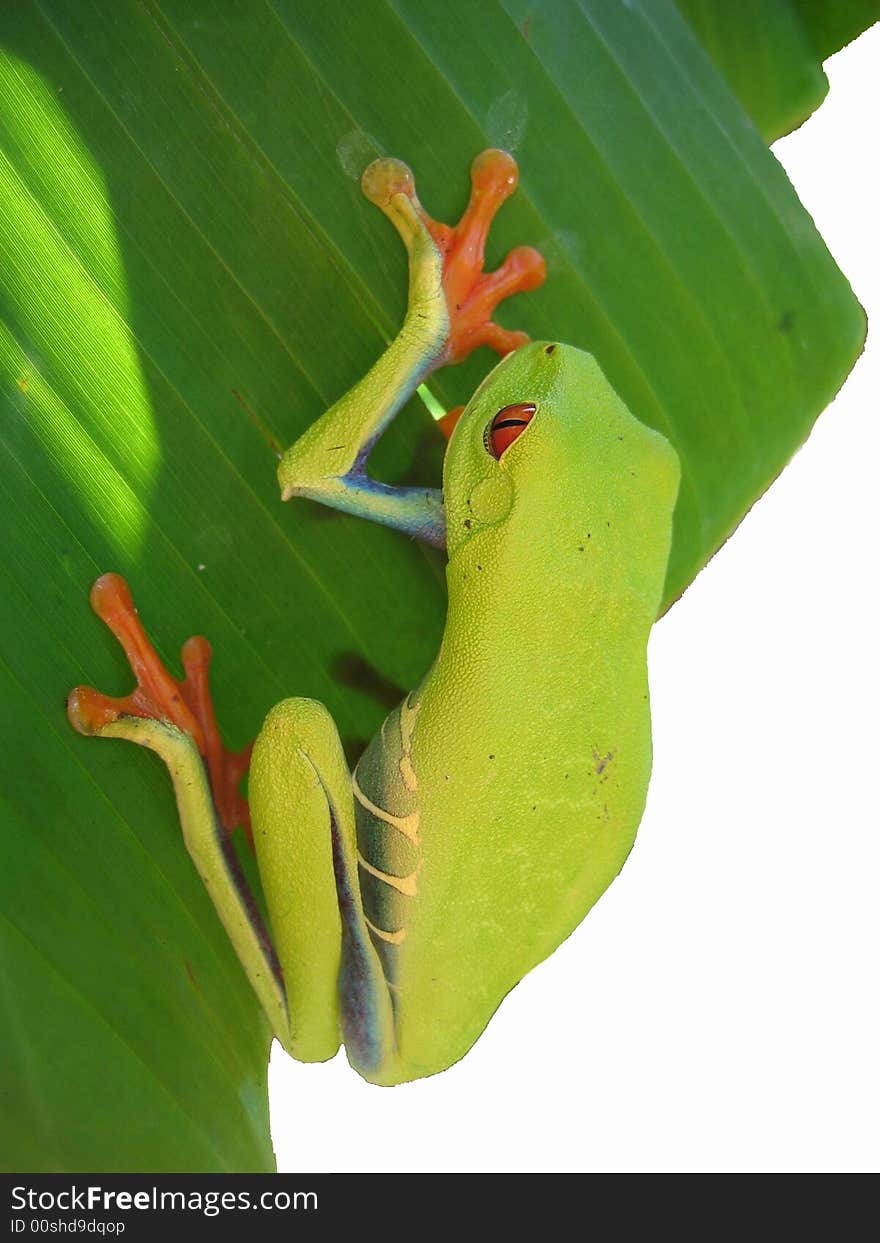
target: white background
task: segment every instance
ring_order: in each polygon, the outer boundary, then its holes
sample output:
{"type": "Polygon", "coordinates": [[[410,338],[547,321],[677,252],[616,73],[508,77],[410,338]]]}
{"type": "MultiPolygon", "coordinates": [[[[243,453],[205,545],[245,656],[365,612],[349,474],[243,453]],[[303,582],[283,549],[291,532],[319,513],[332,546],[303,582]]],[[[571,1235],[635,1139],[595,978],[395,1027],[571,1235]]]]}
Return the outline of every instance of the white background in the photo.
{"type": "MultiPolygon", "coordinates": [[[[620,877],[572,937],[512,992],[466,1059],[440,1076],[392,1089],[368,1087],[340,1057],[324,1066],[297,1065],[275,1046],[270,1073],[273,1137],[281,1171],[866,1171],[878,1168],[878,764],[880,760],[877,583],[878,397],[880,390],[880,331],[833,405],[822,415],[808,443],[653,634],[650,653],[655,749],[654,777],[637,845],[620,877]]],[[[830,97],[803,127],[773,148],[874,323],[880,324],[880,190],[875,182],[880,25],[828,62],[830,97]]]]}

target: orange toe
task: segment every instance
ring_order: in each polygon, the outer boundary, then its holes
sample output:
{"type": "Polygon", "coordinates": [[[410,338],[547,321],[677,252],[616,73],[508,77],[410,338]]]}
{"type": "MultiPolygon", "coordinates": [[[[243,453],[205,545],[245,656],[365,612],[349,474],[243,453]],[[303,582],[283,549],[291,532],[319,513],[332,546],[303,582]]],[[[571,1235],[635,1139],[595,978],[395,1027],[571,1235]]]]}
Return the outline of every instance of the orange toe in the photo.
{"type": "Polygon", "coordinates": [[[96,614],[104,621],[122,646],[138,685],[128,697],[112,698],[88,687],[77,687],[68,697],[68,718],[79,733],[94,734],[123,715],[170,722],[192,738],[206,765],[218,818],[229,832],[241,824],[252,841],[248,804],[237,788],[248,768],[251,746],[236,754],[223,745],[209,688],[210,643],[199,635],[186,640],[181,653],[186,677],[180,682],[167,671],[139,620],[128,585],[118,573],[102,575],[91,588],[90,601],[96,614]]]}
{"type": "Polygon", "coordinates": [[[481,344],[488,344],[502,356],[527,341],[527,334],[506,331],[491,322],[492,314],[501,302],[517,293],[538,288],[546,277],[546,265],[538,250],[525,246],[514,248],[496,273],[484,273],[485,245],[491,224],[502,203],[515,191],[518,181],[518,168],[513,156],[501,150],[490,149],[477,156],[471,167],[472,188],[468,205],[457,225],[450,226],[434,220],[419,206],[423,219],[443,257],[443,284],[447,302],[450,326],[447,347],[437,365],[460,362],[481,344]]]}

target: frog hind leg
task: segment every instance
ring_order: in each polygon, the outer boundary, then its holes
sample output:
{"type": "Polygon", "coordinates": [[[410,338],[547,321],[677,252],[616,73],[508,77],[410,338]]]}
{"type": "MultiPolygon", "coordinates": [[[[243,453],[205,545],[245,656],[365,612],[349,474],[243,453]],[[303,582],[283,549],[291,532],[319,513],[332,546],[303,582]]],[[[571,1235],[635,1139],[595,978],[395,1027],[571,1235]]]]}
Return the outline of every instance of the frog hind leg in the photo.
{"type": "Polygon", "coordinates": [[[253,748],[234,755],[222,746],[206,681],[211,646],[202,638],[189,639],[182,649],[186,678],[179,682],[166,670],[141,625],[126,582],[117,574],[103,575],[92,588],[91,605],[121,643],[138,682],[132,695],[114,699],[87,687],[77,687],[68,697],[68,717],[83,735],[127,739],[155,752],[166,764],[174,786],[185,844],[275,1034],[290,1054],[304,1061],[322,1061],[337,1053],[341,1029],[352,1061],[368,1077],[387,1057],[392,1042],[390,1006],[380,964],[366,932],[357,881],[353,794],[336,728],[324,707],[309,700],[287,700],[271,711],[253,748]],[[235,855],[229,828],[249,821],[254,816],[253,841],[275,939],[271,940],[235,855]],[[236,790],[249,758],[251,809],[236,790]]]}
{"type": "Polygon", "coordinates": [[[298,495],[388,525],[440,547],[445,546],[445,519],[439,489],[389,486],[371,479],[366,470],[367,458],[380,435],[422,382],[438,367],[459,362],[480,345],[488,345],[502,356],[528,341],[527,334],[503,329],[490,318],[499,303],[516,292],[537,288],[546,276],[542,255],[531,247],[516,247],[495,273],[483,273],[486,238],[495,212],[516,188],[518,172],[512,155],[491,149],[478,156],[471,167],[472,192],[460,222],[453,227],[433,220],[419,203],[411,170],[399,160],[383,158],[368,166],[362,178],[363,193],[391,220],[406,246],[409,257],[409,304],[401,331],[362,380],[320,417],[283,455],[278,471],[283,500],[298,495]]]}
{"type": "Polygon", "coordinates": [[[365,1078],[376,1078],[393,1056],[393,1021],[391,1003],[379,958],[367,932],[358,878],[355,815],[351,778],[336,727],[326,708],[312,699],[287,699],[270,711],[253,750],[250,786],[257,856],[269,912],[284,911],[284,919],[273,919],[274,938],[284,974],[291,1016],[291,1053],[303,1060],[320,1060],[338,1047],[340,1031],[351,1063],[365,1078]]]}
{"type": "Polygon", "coordinates": [[[248,824],[247,805],[236,787],[247,766],[250,747],[235,755],[222,746],[206,682],[211,646],[202,638],[189,639],[182,649],[187,678],[180,683],[167,672],[140,624],[127,584],[119,575],[107,574],[97,580],[90,595],[93,608],[122,644],[138,683],[132,695],[116,700],[87,687],[77,687],[68,697],[68,716],[75,729],[84,735],[126,739],[153,751],[165,762],[173,783],[185,844],[274,1032],[284,1044],[289,1040],[288,1010],[280,965],[237,858],[229,831],[238,824],[248,824]]]}

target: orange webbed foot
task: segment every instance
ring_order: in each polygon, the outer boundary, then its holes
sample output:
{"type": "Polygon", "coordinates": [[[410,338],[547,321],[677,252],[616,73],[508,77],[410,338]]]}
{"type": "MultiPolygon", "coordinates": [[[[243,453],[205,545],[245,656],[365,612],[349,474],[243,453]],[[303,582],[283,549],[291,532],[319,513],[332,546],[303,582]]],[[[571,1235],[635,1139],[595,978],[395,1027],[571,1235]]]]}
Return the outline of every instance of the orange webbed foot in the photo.
{"type": "Polygon", "coordinates": [[[68,716],[75,729],[86,735],[96,734],[123,715],[167,721],[191,737],[206,765],[218,819],[227,831],[243,825],[248,838],[252,842],[248,804],[237,788],[249,765],[252,744],[239,753],[230,752],[222,743],[209,688],[210,643],[199,635],[186,640],[181,653],[185,676],[180,682],[167,671],[142,627],[127,584],[118,573],[101,575],[92,588],[89,600],[95,613],[108,626],[124,650],[137,684],[130,696],[112,698],[88,687],[76,687],[68,697],[68,716]]]}
{"type": "Polygon", "coordinates": [[[471,166],[472,189],[469,202],[458,224],[453,227],[433,219],[423,208],[417,196],[413,174],[404,162],[386,157],[373,162],[364,172],[361,185],[367,198],[387,214],[403,237],[412,258],[419,228],[426,230],[442,261],[442,283],[449,323],[447,341],[432,363],[430,370],[464,360],[479,345],[487,345],[503,356],[529,341],[528,334],[504,329],[490,318],[498,305],[509,296],[541,286],[546,276],[546,263],[538,250],[523,245],[512,250],[497,271],[484,274],[485,244],[492,221],[503,202],[516,190],[519,168],[510,153],[491,148],[478,155],[471,166]],[[406,210],[401,200],[409,201],[406,210]]]}
{"type": "Polygon", "coordinates": [[[528,245],[514,248],[496,272],[484,273],[485,245],[491,223],[500,207],[515,190],[518,182],[518,169],[515,159],[505,151],[490,148],[477,156],[471,167],[472,190],[469,202],[458,224],[450,226],[434,221],[421,209],[422,217],[443,257],[443,281],[451,328],[442,364],[460,362],[480,345],[487,345],[503,356],[530,340],[527,333],[503,329],[490,318],[500,302],[513,295],[539,287],[546,278],[546,264],[540,252],[528,245]]]}

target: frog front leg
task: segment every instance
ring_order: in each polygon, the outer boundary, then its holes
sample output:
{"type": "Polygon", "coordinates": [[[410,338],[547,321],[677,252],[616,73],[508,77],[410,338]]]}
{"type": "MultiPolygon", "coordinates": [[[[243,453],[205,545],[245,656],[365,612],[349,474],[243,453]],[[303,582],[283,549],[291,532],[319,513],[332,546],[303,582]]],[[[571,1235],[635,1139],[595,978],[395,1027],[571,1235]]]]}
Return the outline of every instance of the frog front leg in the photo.
{"type": "Polygon", "coordinates": [[[94,609],[121,642],[138,683],[133,694],[116,700],[87,687],[77,687],[67,700],[70,721],[81,734],[130,740],[159,754],[173,781],[185,844],[276,1036],[291,1055],[303,1061],[322,1061],[336,1054],[342,1035],[352,1062],[367,1076],[374,1075],[392,1055],[391,1009],[382,969],[367,932],[358,884],[352,784],[336,729],[326,709],[313,700],[288,699],[271,711],[253,748],[236,755],[223,748],[208,690],[209,645],[202,637],[189,639],[182,650],[186,678],[179,682],[168,673],[143,630],[124,579],[110,573],[97,580],[90,597],[94,609]],[[273,933],[271,940],[238,862],[230,837],[231,828],[248,824],[253,815],[253,840],[273,933]],[[250,809],[237,788],[251,758],[250,809]]]}
{"type": "Polygon", "coordinates": [[[436,368],[460,361],[480,345],[487,345],[503,356],[528,341],[527,334],[503,329],[490,318],[499,303],[513,294],[540,286],[547,273],[542,255],[530,247],[516,247],[495,273],[483,274],[485,242],[496,211],[515,189],[519,173],[512,155],[490,149],[477,157],[471,168],[472,191],[469,204],[458,225],[451,227],[433,220],[418,203],[412,171],[397,159],[378,159],[366,169],[362,181],[363,193],[387,215],[404,241],[409,257],[409,305],[400,333],[367,374],[302,435],[283,456],[278,472],[283,500],[298,495],[391,526],[441,547],[445,546],[445,519],[439,489],[389,486],[369,478],[366,461],[378,437],[419,386],[436,368]]]}

